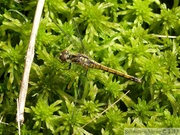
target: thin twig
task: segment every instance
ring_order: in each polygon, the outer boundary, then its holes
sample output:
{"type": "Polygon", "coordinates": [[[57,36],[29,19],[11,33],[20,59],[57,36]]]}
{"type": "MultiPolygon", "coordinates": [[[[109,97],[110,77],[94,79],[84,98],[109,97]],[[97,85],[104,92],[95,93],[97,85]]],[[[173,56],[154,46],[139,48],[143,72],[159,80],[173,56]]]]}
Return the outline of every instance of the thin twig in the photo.
{"type": "Polygon", "coordinates": [[[155,34],[151,34],[151,35],[161,38],[172,38],[173,39],[177,38],[177,36],[173,36],[161,35],[155,34]]]}
{"type": "Polygon", "coordinates": [[[24,110],[26,98],[28,86],[29,79],[29,75],[30,71],[34,56],[34,51],[35,41],[37,34],[39,26],[41,16],[43,7],[44,5],[45,0],[39,0],[37,4],[37,6],[34,19],[31,35],[26,56],[25,59],[25,64],[23,76],[21,84],[20,92],[19,97],[19,106],[18,104],[19,110],[19,114],[16,115],[20,117],[15,119],[19,121],[20,121],[21,125],[23,123],[24,119],[24,110]]]}
{"type": "Polygon", "coordinates": [[[16,120],[18,124],[18,134],[21,135],[21,133],[20,130],[21,132],[20,127],[21,129],[20,124],[20,118],[19,120],[20,116],[19,105],[19,100],[17,98],[17,109],[16,120]]]}
{"type": "MultiPolygon", "coordinates": [[[[126,95],[131,91],[129,89],[126,93],[117,100],[107,108],[98,115],[96,116],[91,120],[82,126],[81,128],[83,128],[92,122],[97,119],[101,116],[111,108],[116,104],[126,95]]],[[[75,135],[75,133],[72,134],[75,135]]]]}
{"type": "Polygon", "coordinates": [[[2,122],[3,117],[1,117],[0,120],[0,124],[10,125],[8,123],[2,122]]]}

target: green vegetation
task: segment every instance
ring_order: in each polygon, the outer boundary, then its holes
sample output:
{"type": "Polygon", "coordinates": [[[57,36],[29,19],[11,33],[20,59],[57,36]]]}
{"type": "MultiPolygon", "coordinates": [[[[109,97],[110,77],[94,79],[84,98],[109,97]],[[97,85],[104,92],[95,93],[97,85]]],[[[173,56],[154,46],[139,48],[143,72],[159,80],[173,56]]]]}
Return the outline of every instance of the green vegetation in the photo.
{"type": "MultiPolygon", "coordinates": [[[[91,134],[116,135],[123,134],[125,128],[145,128],[180,127],[180,91],[180,85],[179,81],[180,73],[179,69],[180,51],[180,13],[179,0],[174,0],[172,7],[157,0],[121,0],[118,4],[116,0],[97,1],[89,0],[81,0],[83,1],[72,0],[65,2],[61,0],[47,0],[45,4],[40,26],[36,42],[35,56],[31,71],[25,112],[25,121],[21,128],[21,134],[60,134],[64,135],[75,134],[91,134]],[[100,70],[90,69],[88,71],[79,65],[72,64],[69,71],[69,63],[62,63],[58,58],[61,51],[68,49],[75,53],[79,52],[84,53],[100,63],[128,74],[141,78],[142,84],[136,83],[115,75],[104,72],[100,70]],[[123,96],[122,100],[106,111],[103,115],[99,115],[109,106],[123,96]],[[100,116],[88,124],[87,123],[97,116],[100,116]],[[131,91],[127,95],[123,95],[129,90],[131,91]]],[[[13,0],[2,0],[0,3],[0,95],[0,134],[18,134],[18,130],[16,120],[16,100],[19,96],[19,92],[24,66],[24,60],[26,53],[36,5],[36,1],[22,1],[22,3],[17,3],[13,0]]]]}

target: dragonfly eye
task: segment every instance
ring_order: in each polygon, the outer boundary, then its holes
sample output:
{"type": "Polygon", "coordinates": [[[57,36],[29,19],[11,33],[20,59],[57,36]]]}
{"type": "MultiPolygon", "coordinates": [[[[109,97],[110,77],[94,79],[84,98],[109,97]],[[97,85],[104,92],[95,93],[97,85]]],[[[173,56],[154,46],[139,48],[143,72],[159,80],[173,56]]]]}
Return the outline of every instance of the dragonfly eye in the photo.
{"type": "Polygon", "coordinates": [[[63,62],[67,61],[70,57],[69,52],[66,50],[60,53],[60,57],[59,57],[62,62],[63,62]]]}

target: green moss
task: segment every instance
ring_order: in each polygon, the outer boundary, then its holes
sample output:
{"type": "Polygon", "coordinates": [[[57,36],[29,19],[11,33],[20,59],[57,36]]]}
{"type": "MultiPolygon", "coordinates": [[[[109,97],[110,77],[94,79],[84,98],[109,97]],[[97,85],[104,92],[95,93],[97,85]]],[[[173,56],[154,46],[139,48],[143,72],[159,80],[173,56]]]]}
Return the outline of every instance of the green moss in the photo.
{"type": "MultiPolygon", "coordinates": [[[[119,134],[123,134],[124,128],[133,128],[138,127],[142,128],[151,127],[155,128],[162,127],[179,127],[179,113],[180,115],[179,102],[180,98],[179,93],[180,88],[179,78],[180,74],[179,69],[179,51],[180,11],[178,6],[179,1],[175,1],[174,7],[171,10],[168,5],[157,0],[123,0],[119,2],[112,0],[103,1],[83,0],[81,1],[71,0],[67,2],[60,0],[47,0],[45,4],[36,42],[35,55],[30,76],[28,93],[26,101],[25,118],[25,122],[21,129],[22,134],[119,134]],[[80,52],[84,53],[93,59],[102,64],[137,77],[143,80],[141,84],[130,81],[118,76],[95,69],[88,69],[88,71],[79,65],[74,64],[64,63],[59,60],[59,53],[66,49],[76,53],[80,52]],[[121,97],[121,101],[117,103],[103,113],[101,113],[121,97]],[[130,93],[123,95],[129,89],[130,93]]],[[[36,5],[36,1],[24,1],[20,4],[10,0],[0,2],[1,6],[0,23],[0,106],[0,134],[11,133],[18,134],[17,123],[15,122],[16,112],[16,100],[18,96],[24,67],[24,62],[36,5]]]]}

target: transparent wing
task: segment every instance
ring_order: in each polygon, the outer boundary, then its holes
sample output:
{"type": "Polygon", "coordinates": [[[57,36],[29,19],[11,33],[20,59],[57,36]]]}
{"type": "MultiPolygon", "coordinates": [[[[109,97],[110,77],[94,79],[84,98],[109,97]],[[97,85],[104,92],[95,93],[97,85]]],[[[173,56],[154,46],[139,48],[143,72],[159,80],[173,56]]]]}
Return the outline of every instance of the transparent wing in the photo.
{"type": "Polygon", "coordinates": [[[61,50],[68,49],[66,50],[70,50],[76,52],[84,53],[86,49],[85,48],[84,43],[83,45],[82,39],[80,35],[81,35],[78,29],[78,26],[74,19],[72,19],[63,23],[62,22],[59,18],[58,20],[58,14],[57,16],[54,12],[50,14],[50,17],[51,19],[54,23],[57,28],[58,30],[59,28],[59,33],[61,36],[62,34],[61,39],[63,39],[61,46],[61,50]],[[65,43],[67,44],[64,44],[65,43]]]}

